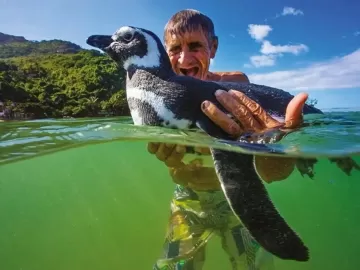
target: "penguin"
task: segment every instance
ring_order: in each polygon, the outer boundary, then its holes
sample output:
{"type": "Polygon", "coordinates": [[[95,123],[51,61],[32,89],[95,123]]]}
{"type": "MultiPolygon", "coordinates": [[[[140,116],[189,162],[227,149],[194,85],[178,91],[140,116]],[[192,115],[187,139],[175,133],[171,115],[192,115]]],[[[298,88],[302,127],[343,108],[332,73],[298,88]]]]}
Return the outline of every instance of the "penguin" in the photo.
{"type": "MultiPolygon", "coordinates": [[[[225,113],[230,114],[217,100],[214,92],[219,89],[227,91],[231,89],[242,92],[255,101],[266,110],[281,117],[285,115],[286,107],[293,97],[289,92],[266,86],[249,83],[239,83],[204,81],[188,76],[178,75],[174,72],[164,46],[158,36],[151,31],[143,28],[132,26],[122,26],[113,35],[92,35],[87,38],[87,44],[103,51],[122,68],[126,70],[126,95],[134,125],[144,125],[159,126],[184,130],[191,129],[200,129],[211,136],[231,144],[239,144],[246,149],[246,143],[241,143],[233,138],[212,122],[201,110],[201,103],[205,100],[209,100],[225,113]]],[[[211,152],[216,172],[226,199],[232,211],[248,230],[254,238],[264,249],[283,260],[309,261],[309,250],[300,237],[287,223],[273,204],[265,187],[253,163],[254,155],[211,148],[211,152]]],[[[303,110],[305,114],[322,112],[313,106],[305,105],[303,110]]],[[[264,145],[258,144],[259,151],[275,152],[264,145]]],[[[250,149],[254,150],[256,145],[251,145],[250,149]]],[[[280,150],[276,154],[283,154],[280,150]]]]}

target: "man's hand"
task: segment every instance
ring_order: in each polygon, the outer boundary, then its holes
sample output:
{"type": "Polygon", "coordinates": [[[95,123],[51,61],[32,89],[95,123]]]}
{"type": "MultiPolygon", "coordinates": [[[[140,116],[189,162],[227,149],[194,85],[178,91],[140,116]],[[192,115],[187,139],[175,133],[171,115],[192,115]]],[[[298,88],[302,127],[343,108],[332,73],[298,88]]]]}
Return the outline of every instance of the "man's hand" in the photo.
{"type": "Polygon", "coordinates": [[[212,103],[208,101],[204,101],[202,104],[202,111],[216,124],[229,134],[237,137],[241,135],[242,133],[252,131],[257,132],[261,132],[278,126],[282,126],[286,128],[296,128],[302,121],[302,109],[308,97],[307,93],[300,93],[291,100],[287,107],[285,118],[285,123],[281,123],[272,117],[258,104],[241,92],[230,90],[229,92],[218,90],[216,93],[217,100],[242,124],[242,127],[220,110],[212,103]]]}
{"type": "MultiPolygon", "coordinates": [[[[214,169],[210,167],[203,167],[201,159],[196,159],[185,165],[182,161],[185,154],[186,149],[184,145],[179,145],[160,143],[154,143],[150,142],[148,145],[148,151],[166,164],[169,169],[170,175],[175,183],[187,187],[200,191],[201,190],[220,190],[220,184],[214,169]]],[[[204,155],[210,155],[210,151],[209,148],[205,148],[195,147],[195,151],[204,155]]]]}
{"type": "Polygon", "coordinates": [[[174,182],[181,185],[185,186],[198,191],[213,190],[220,190],[220,183],[213,167],[203,167],[201,159],[196,159],[192,161],[187,165],[183,164],[177,167],[169,168],[170,174],[174,182]]]}
{"type": "Polygon", "coordinates": [[[182,166],[182,160],[185,154],[186,150],[185,146],[183,145],[179,145],[164,143],[157,143],[149,142],[148,145],[148,152],[155,155],[159,160],[164,162],[168,167],[177,167],[182,166]]]}
{"type": "MultiPolygon", "coordinates": [[[[239,137],[242,133],[251,131],[260,132],[276,127],[280,126],[284,128],[295,128],[300,125],[303,120],[302,115],[302,109],[308,97],[307,93],[301,93],[295,96],[290,102],[287,107],[285,118],[285,122],[281,123],[272,117],[258,104],[244,94],[237,91],[232,90],[228,92],[220,90],[216,92],[217,100],[241,123],[242,127],[220,110],[212,103],[208,101],[204,101],[202,105],[203,112],[216,124],[229,134],[235,137],[239,137]]],[[[285,179],[291,174],[294,169],[296,160],[292,158],[273,157],[255,156],[255,165],[258,172],[264,181],[268,182],[279,181],[285,179]]]]}

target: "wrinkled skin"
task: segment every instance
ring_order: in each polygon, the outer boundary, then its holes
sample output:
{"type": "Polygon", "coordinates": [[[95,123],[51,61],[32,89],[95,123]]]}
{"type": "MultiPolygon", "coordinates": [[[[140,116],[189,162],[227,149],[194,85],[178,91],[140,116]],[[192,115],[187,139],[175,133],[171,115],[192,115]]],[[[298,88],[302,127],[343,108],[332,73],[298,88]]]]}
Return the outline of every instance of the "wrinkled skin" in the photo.
{"type": "MultiPolygon", "coordinates": [[[[228,91],[230,92],[219,91],[217,97],[218,101],[236,118],[235,121],[222,112],[213,104],[207,101],[203,102],[201,109],[211,120],[229,134],[237,138],[244,133],[249,132],[265,132],[275,127],[280,127],[291,129],[298,127],[302,122],[302,109],[308,97],[307,93],[301,93],[294,97],[287,107],[285,122],[281,123],[274,119],[268,114],[255,102],[246,96],[236,91],[228,91]],[[242,123],[241,127],[237,121],[242,123]]],[[[209,72],[210,60],[215,57],[218,44],[216,40],[210,43],[202,31],[198,31],[188,32],[181,36],[170,35],[166,36],[165,46],[171,62],[173,69],[176,73],[195,77],[202,80],[225,81],[248,81],[246,75],[240,72],[209,72]]],[[[148,151],[168,166],[170,175],[175,183],[197,190],[218,190],[220,187],[214,168],[203,167],[200,160],[195,160],[188,165],[182,162],[185,152],[185,146],[160,143],[148,143],[148,151]]],[[[286,179],[293,171],[297,160],[291,158],[255,156],[255,165],[258,172],[263,180],[269,183],[286,179]]],[[[207,148],[196,150],[204,155],[210,155],[210,150],[207,148]]]]}
{"type": "Polygon", "coordinates": [[[215,40],[210,45],[206,36],[200,28],[199,31],[186,32],[181,36],[167,34],[165,42],[165,46],[173,69],[175,73],[194,77],[203,80],[208,80],[208,71],[210,63],[210,59],[214,58],[217,48],[217,41],[215,40]]]}

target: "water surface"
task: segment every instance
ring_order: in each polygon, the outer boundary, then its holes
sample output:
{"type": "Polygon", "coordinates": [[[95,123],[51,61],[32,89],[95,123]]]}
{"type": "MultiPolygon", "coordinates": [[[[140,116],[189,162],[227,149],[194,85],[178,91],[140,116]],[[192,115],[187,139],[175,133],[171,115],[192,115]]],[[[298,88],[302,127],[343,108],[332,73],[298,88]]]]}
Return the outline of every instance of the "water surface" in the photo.
{"type": "MultiPolygon", "coordinates": [[[[91,119],[51,119],[21,122],[0,122],[0,255],[1,269],[13,270],[78,269],[90,270],[101,269],[149,269],[161,253],[169,210],[169,204],[174,187],[166,167],[145,149],[148,141],[163,141],[193,145],[211,146],[241,152],[246,150],[219,141],[199,133],[148,127],[134,127],[130,118],[95,118],[91,119]]],[[[360,221],[360,171],[355,171],[348,177],[327,158],[350,156],[360,164],[360,112],[346,112],[336,111],[327,113],[322,117],[310,117],[305,120],[311,125],[289,135],[278,143],[269,147],[286,152],[289,156],[306,157],[319,157],[319,162],[315,165],[316,175],[314,180],[301,176],[297,170],[285,181],[266,185],[274,202],[285,219],[301,236],[310,249],[312,259],[306,263],[290,262],[276,259],[276,269],[329,269],[357,269],[359,264],[357,256],[360,234],[357,229],[360,221]]],[[[218,237],[214,237],[209,243],[205,269],[231,269],[218,237]]]]}

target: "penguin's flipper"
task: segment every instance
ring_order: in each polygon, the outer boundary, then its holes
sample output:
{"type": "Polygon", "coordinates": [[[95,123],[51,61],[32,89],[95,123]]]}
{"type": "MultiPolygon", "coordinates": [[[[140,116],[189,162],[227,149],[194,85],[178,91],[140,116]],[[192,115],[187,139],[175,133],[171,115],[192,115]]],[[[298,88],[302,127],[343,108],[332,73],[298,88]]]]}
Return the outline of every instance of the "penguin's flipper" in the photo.
{"type": "Polygon", "coordinates": [[[268,251],[282,259],[287,259],[299,261],[309,261],[309,256],[308,248],[304,244],[300,238],[289,226],[276,209],[268,195],[267,191],[256,171],[253,162],[253,155],[243,154],[215,149],[210,149],[213,157],[215,169],[223,191],[228,202],[234,213],[240,220],[259,244],[268,251]]]}

